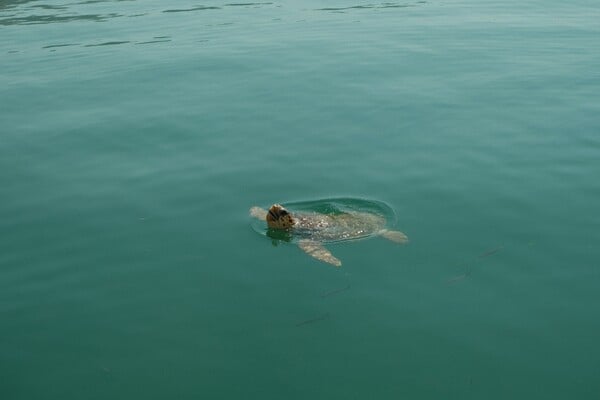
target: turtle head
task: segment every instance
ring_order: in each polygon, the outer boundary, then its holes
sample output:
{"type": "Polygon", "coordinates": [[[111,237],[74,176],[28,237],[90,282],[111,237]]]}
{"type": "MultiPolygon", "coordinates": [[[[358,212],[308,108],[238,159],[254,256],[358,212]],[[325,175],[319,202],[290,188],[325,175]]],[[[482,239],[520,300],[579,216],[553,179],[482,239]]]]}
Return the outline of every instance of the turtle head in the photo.
{"type": "Polygon", "coordinates": [[[278,204],[273,204],[270,208],[267,214],[266,219],[269,228],[280,229],[286,229],[290,228],[294,225],[295,221],[291,214],[283,207],[278,204]]]}

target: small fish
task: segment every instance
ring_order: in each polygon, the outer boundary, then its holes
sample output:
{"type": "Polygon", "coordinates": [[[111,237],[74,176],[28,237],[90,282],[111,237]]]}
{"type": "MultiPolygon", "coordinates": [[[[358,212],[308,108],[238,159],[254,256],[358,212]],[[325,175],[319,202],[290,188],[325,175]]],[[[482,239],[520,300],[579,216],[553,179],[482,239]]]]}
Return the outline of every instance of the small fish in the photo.
{"type": "MultiPolygon", "coordinates": [[[[471,267],[468,265],[463,265],[466,269],[466,273],[451,278],[445,281],[447,285],[452,285],[457,283],[471,276],[471,267]]],[[[504,248],[504,246],[500,246],[495,248],[487,250],[474,258],[470,263],[474,263],[478,264],[477,260],[488,257],[498,252],[504,248]]]]}
{"type": "Polygon", "coordinates": [[[311,319],[306,320],[296,324],[296,328],[297,327],[313,323],[329,318],[329,313],[326,313],[322,315],[311,319]]]}
{"type": "Polygon", "coordinates": [[[446,283],[448,285],[453,285],[471,276],[471,270],[469,269],[464,273],[460,275],[454,277],[447,280],[446,283]]]}
{"type": "Polygon", "coordinates": [[[496,253],[504,248],[504,246],[499,246],[499,247],[486,251],[478,256],[478,258],[484,258],[492,255],[496,253]]]}
{"type": "Polygon", "coordinates": [[[350,285],[346,285],[348,286],[342,288],[329,291],[322,294],[321,293],[321,298],[325,298],[339,293],[347,290],[350,289],[350,285]]]}

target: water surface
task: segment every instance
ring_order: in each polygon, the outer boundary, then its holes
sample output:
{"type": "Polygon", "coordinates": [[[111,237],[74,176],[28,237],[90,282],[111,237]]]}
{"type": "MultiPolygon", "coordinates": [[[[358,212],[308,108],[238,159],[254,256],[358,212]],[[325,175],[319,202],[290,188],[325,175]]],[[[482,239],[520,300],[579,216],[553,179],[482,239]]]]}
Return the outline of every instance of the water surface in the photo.
{"type": "Polygon", "coordinates": [[[208,398],[496,398],[593,399],[600,393],[599,296],[600,154],[600,8],[594,1],[557,2],[432,1],[428,2],[284,1],[235,4],[230,2],[86,1],[1,1],[0,7],[0,391],[5,399],[208,398]],[[248,209],[252,206],[338,197],[368,198],[388,203],[397,215],[397,225],[412,241],[400,248],[380,239],[337,244],[334,253],[345,261],[339,270],[307,257],[292,243],[276,247],[252,230],[248,209]]]}

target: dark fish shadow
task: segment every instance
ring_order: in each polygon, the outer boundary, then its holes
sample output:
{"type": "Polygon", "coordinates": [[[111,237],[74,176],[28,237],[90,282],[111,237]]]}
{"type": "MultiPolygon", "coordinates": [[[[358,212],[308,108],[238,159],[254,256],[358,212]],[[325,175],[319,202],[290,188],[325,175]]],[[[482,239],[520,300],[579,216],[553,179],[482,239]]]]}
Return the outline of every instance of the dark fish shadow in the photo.
{"type": "Polygon", "coordinates": [[[329,313],[325,313],[317,317],[302,321],[296,324],[295,326],[298,327],[306,325],[315,323],[330,318],[330,314],[329,313]]]}

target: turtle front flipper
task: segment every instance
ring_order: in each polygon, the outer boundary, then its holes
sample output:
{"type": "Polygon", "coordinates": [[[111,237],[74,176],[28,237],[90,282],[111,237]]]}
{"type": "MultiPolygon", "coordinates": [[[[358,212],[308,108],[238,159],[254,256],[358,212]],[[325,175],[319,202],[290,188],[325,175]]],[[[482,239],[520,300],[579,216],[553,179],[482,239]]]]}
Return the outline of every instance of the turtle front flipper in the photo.
{"type": "Polygon", "coordinates": [[[250,214],[251,216],[261,220],[265,220],[267,213],[267,211],[259,207],[255,206],[250,209],[250,214]]]}
{"type": "Polygon", "coordinates": [[[397,231],[388,230],[384,229],[378,233],[383,237],[387,239],[396,243],[404,244],[408,242],[408,238],[403,232],[397,231]]]}
{"type": "Polygon", "coordinates": [[[309,240],[301,240],[299,243],[299,247],[305,252],[312,257],[321,261],[328,263],[337,267],[341,266],[341,261],[332,255],[330,251],[325,248],[321,243],[309,240]]]}

